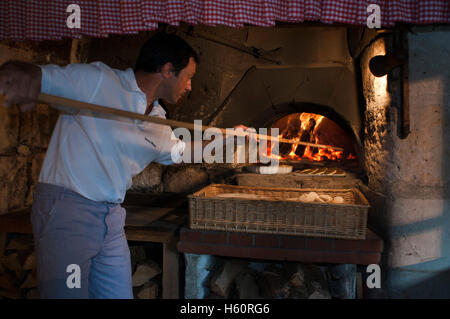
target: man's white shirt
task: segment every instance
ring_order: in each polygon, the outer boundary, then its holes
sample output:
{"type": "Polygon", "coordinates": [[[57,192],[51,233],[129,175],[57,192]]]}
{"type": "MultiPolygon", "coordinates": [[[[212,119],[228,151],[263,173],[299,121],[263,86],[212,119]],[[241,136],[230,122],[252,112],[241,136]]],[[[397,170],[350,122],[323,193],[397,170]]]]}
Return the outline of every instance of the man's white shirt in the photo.
{"type": "MultiPolygon", "coordinates": [[[[39,178],[39,182],[63,186],[89,199],[102,202],[121,203],[132,182],[132,177],[138,174],[152,161],[167,165],[180,162],[186,144],[175,138],[170,127],[141,121],[120,121],[81,115],[61,114],[54,129],[39,178]]],[[[53,65],[40,66],[42,70],[42,82],[41,92],[72,99],[137,113],[144,114],[147,107],[146,96],[138,87],[133,70],[131,68],[124,71],[113,69],[100,62],[88,64],[71,64],[64,67],[53,65]]],[[[165,118],[165,110],[155,100],[150,116],[165,118]]]]}

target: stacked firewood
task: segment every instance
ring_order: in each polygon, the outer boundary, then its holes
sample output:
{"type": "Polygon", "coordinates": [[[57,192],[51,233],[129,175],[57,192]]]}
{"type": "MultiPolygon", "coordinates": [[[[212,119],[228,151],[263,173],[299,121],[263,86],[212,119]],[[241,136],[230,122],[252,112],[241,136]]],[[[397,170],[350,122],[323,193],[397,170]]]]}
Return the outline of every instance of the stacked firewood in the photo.
{"type": "Polygon", "coordinates": [[[331,299],[331,295],[323,269],[319,266],[295,263],[274,264],[262,263],[250,265],[247,261],[233,259],[227,261],[218,269],[213,274],[210,281],[210,299],[331,299]]]}
{"type": "MultiPolygon", "coordinates": [[[[38,299],[39,295],[36,270],[36,256],[34,250],[33,235],[23,234],[0,234],[0,248],[0,288],[0,299],[38,299]]],[[[137,299],[155,299],[159,297],[161,284],[160,281],[161,267],[154,261],[147,258],[145,246],[130,246],[131,258],[133,269],[133,273],[132,280],[134,296],[137,299]]]]}
{"type": "Polygon", "coordinates": [[[136,299],[156,299],[160,297],[161,276],[161,267],[154,260],[147,258],[146,250],[144,245],[137,245],[135,246],[130,246],[131,260],[133,271],[132,281],[134,297],[136,299]]]}
{"type": "Polygon", "coordinates": [[[39,298],[39,293],[37,288],[36,259],[32,235],[16,234],[7,236],[4,233],[0,244],[2,248],[0,252],[0,298],[13,299],[35,299],[39,298]]]}

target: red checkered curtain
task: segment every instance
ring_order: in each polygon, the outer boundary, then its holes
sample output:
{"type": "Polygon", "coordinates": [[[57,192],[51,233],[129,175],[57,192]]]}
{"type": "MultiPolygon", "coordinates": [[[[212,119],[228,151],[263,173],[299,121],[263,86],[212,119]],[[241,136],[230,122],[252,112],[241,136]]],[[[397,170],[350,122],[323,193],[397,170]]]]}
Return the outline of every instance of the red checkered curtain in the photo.
{"type": "Polygon", "coordinates": [[[111,34],[132,34],[140,31],[157,29],[160,22],[176,26],[183,22],[193,25],[201,24],[210,26],[223,25],[234,27],[249,25],[268,27],[274,26],[276,22],[300,23],[306,21],[314,21],[326,24],[339,23],[357,25],[366,25],[367,19],[372,12],[367,11],[369,4],[377,4],[381,8],[381,27],[392,27],[398,22],[414,24],[450,24],[450,0],[258,0],[152,0],[0,0],[0,39],[25,40],[52,40],[67,37],[78,38],[84,35],[95,37],[105,37],[111,34]],[[69,28],[66,22],[72,12],[67,12],[67,7],[72,4],[80,5],[80,28],[69,28]]]}

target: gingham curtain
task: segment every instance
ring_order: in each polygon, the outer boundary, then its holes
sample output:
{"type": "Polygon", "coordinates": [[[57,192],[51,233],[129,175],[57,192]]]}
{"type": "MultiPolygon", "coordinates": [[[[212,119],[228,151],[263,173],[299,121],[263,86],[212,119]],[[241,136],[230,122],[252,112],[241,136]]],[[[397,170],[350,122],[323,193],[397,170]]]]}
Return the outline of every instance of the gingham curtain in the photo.
{"type": "Polygon", "coordinates": [[[181,21],[193,25],[201,24],[210,26],[223,25],[240,28],[246,24],[267,27],[274,26],[277,21],[295,23],[306,21],[314,21],[326,24],[339,23],[357,25],[366,25],[368,15],[367,8],[369,4],[378,4],[381,9],[381,26],[392,27],[397,22],[416,24],[427,24],[450,23],[450,0],[259,0],[156,0],[152,1],[136,0],[0,0],[0,39],[25,40],[52,40],[67,37],[78,38],[84,35],[95,37],[105,37],[111,34],[130,34],[145,30],[156,30],[159,22],[177,26],[181,21]],[[69,14],[65,9],[71,4],[78,4],[81,9],[81,28],[68,29],[66,21],[69,14]]]}

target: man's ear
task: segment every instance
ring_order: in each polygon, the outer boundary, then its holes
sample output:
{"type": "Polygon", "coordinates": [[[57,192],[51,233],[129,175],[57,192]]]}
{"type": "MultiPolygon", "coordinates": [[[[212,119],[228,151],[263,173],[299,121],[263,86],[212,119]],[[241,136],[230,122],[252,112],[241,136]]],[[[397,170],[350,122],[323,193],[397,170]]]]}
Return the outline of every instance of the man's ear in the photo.
{"type": "Polygon", "coordinates": [[[175,75],[174,68],[172,64],[173,63],[167,62],[166,65],[165,63],[161,69],[161,74],[163,77],[164,78],[169,78],[175,75]]]}

